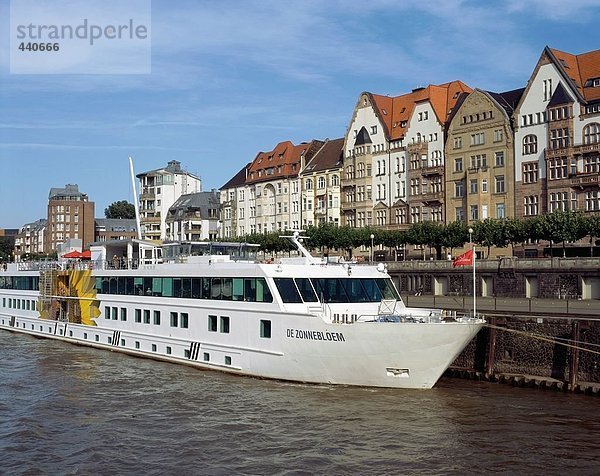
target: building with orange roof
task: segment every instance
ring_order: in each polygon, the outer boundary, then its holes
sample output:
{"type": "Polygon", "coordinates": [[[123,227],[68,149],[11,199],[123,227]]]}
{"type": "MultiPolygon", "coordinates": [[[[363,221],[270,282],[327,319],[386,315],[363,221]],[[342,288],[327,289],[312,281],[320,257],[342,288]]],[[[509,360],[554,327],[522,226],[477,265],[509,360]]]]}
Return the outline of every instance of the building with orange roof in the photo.
{"type": "Polygon", "coordinates": [[[309,226],[309,224],[320,225],[328,224],[339,227],[340,221],[340,205],[341,175],[343,159],[343,152],[344,138],[330,140],[326,140],[324,144],[300,172],[300,178],[303,184],[302,191],[302,204],[313,203],[312,210],[303,210],[302,223],[303,227],[309,226]]]}
{"type": "Polygon", "coordinates": [[[600,212],[600,49],[577,55],[545,47],[531,75],[524,93],[514,113],[515,129],[515,186],[516,214],[520,217],[534,216],[560,210],[580,210],[586,212],[600,212]]]}
{"type": "Polygon", "coordinates": [[[472,90],[459,80],[415,89],[410,93],[395,97],[377,95],[367,92],[361,93],[355,107],[345,140],[342,200],[342,224],[359,227],[372,226],[387,228],[396,228],[416,222],[429,220],[443,222],[445,218],[444,209],[444,144],[446,123],[461,94],[472,90]]]}
{"type": "Polygon", "coordinates": [[[308,195],[303,200],[303,193],[310,182],[303,183],[299,176],[300,172],[323,145],[322,141],[314,140],[295,145],[290,141],[284,141],[277,144],[273,150],[266,152],[259,152],[253,161],[245,167],[231,180],[221,188],[221,199],[223,219],[222,236],[226,238],[255,233],[263,233],[289,229],[299,229],[302,225],[312,225],[312,219],[307,222],[302,220],[303,214],[308,212],[312,213],[314,202],[308,195]]]}

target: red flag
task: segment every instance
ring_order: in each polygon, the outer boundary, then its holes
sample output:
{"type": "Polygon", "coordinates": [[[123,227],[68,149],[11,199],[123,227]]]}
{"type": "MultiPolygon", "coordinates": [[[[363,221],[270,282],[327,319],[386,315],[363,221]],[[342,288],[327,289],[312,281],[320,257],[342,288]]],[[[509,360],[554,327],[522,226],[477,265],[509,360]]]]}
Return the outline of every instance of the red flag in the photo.
{"type": "Polygon", "coordinates": [[[473,249],[471,249],[456,258],[453,262],[453,267],[462,266],[468,266],[473,265],[473,249]]]}

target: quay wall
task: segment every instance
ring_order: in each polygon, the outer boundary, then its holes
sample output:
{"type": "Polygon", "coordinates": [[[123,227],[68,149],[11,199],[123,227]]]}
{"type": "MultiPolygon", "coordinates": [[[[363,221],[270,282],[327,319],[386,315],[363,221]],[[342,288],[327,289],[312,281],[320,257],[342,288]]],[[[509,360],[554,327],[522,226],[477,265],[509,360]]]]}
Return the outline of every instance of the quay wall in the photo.
{"type": "MultiPolygon", "coordinates": [[[[476,308],[478,314],[483,314],[488,324],[453,363],[448,375],[523,385],[600,395],[600,258],[564,258],[530,259],[503,258],[476,262],[476,308]]],[[[414,261],[385,263],[407,306],[440,308],[458,312],[470,312],[473,308],[473,267],[453,268],[451,261],[414,261]]]]}

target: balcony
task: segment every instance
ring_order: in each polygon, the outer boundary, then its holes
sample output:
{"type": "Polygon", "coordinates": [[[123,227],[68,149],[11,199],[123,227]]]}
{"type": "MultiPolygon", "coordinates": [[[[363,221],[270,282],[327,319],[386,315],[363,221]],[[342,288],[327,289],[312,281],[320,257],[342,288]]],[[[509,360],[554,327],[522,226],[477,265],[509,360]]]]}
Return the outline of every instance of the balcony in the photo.
{"type": "Polygon", "coordinates": [[[440,204],[443,200],[444,196],[443,192],[427,192],[429,193],[424,193],[414,197],[418,200],[419,200],[424,203],[431,203],[440,202],[440,204]]]}
{"type": "Polygon", "coordinates": [[[596,173],[592,174],[579,175],[571,178],[571,187],[577,187],[582,189],[586,187],[599,187],[599,182],[600,174],[596,173]]]}
{"type": "Polygon", "coordinates": [[[588,144],[576,146],[574,148],[574,152],[577,154],[583,154],[595,152],[600,152],[600,143],[596,143],[592,144],[588,144]]]}
{"type": "Polygon", "coordinates": [[[444,175],[444,167],[442,166],[430,166],[426,167],[421,168],[421,175],[423,176],[444,175]]]}
{"type": "Polygon", "coordinates": [[[317,215],[326,215],[327,213],[327,208],[325,207],[316,207],[314,210],[314,214],[317,215]]]}

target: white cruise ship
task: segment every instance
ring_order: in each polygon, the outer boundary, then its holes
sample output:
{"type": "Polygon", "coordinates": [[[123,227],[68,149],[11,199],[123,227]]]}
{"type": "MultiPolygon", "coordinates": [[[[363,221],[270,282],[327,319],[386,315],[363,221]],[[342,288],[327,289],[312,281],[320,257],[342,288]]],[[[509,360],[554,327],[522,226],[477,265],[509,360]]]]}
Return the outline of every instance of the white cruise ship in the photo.
{"type": "Polygon", "coordinates": [[[359,265],[352,263],[328,263],[311,257],[295,234],[292,239],[303,256],[267,263],[256,263],[253,245],[230,243],[176,243],[160,247],[140,240],[109,242],[91,247],[91,260],[63,260],[59,262],[13,263],[0,272],[0,328],[140,356],[255,377],[314,383],[403,388],[431,388],[484,324],[480,318],[450,316],[439,310],[406,308],[384,266],[359,265]]]}

